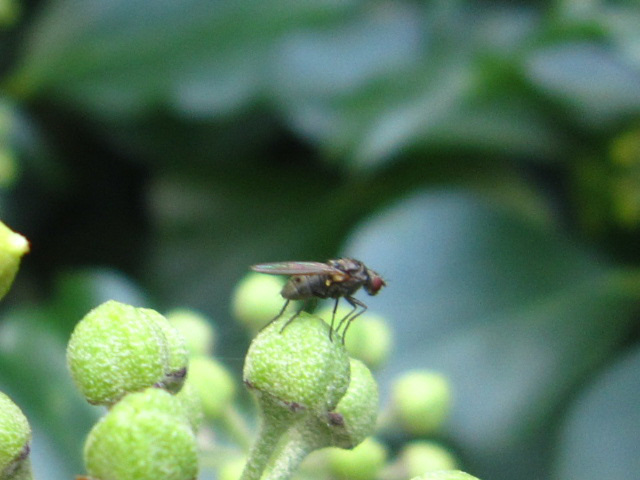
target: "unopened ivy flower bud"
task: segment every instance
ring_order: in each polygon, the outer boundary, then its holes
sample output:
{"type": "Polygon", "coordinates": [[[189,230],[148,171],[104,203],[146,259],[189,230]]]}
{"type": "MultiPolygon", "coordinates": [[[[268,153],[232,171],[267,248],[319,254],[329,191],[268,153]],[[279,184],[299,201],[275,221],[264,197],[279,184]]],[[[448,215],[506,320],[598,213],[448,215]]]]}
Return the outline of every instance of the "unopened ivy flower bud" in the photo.
{"type": "MultiPolygon", "coordinates": [[[[31,431],[27,420],[19,407],[4,393],[0,392],[0,479],[4,480],[17,478],[18,473],[24,469],[24,464],[28,464],[29,443],[31,439],[31,431]]],[[[30,473],[30,468],[24,474],[18,478],[31,478],[30,473]]]]}
{"type": "Polygon", "coordinates": [[[190,355],[212,355],[213,349],[215,338],[215,332],[211,323],[202,315],[194,311],[186,309],[178,309],[167,313],[166,317],[173,326],[177,328],[184,338],[187,350],[190,355]]]}
{"type": "Polygon", "coordinates": [[[29,243],[24,237],[8,228],[4,223],[0,222],[0,299],[5,296],[12,284],[18,270],[22,256],[29,251],[29,243]]]}
{"type": "Polygon", "coordinates": [[[197,450],[196,439],[180,402],[173,395],[159,389],[149,389],[143,392],[127,395],[110,410],[92,429],[85,444],[84,452],[85,464],[90,478],[97,480],[194,480],[197,475],[197,450]]]}
{"type": "Polygon", "coordinates": [[[235,396],[235,384],[231,375],[224,366],[212,358],[203,356],[195,356],[190,359],[190,364],[188,376],[188,382],[192,384],[201,400],[204,413],[207,418],[214,419],[220,418],[223,415],[235,396]]]}
{"type": "Polygon", "coordinates": [[[233,294],[232,307],[233,316],[240,321],[245,327],[254,332],[257,331],[265,325],[279,313],[284,303],[284,298],[280,295],[283,285],[283,280],[277,277],[256,273],[248,273],[237,285],[233,294]]]}
{"type": "Polygon", "coordinates": [[[392,395],[393,411],[401,426],[408,432],[414,435],[424,435],[431,434],[439,430],[449,414],[451,406],[451,395],[449,383],[446,378],[438,373],[420,370],[407,372],[396,380],[392,388],[392,395]]]}
{"type": "Polygon", "coordinates": [[[378,411],[379,397],[377,383],[364,363],[355,359],[351,359],[350,382],[346,392],[339,402],[334,411],[328,413],[326,422],[329,429],[328,436],[330,440],[329,445],[350,449],[359,444],[367,437],[373,433],[375,429],[378,411]]]}
{"type": "Polygon", "coordinates": [[[156,311],[151,309],[141,308],[137,310],[150,321],[155,323],[161,331],[164,336],[167,350],[167,362],[164,377],[160,383],[159,386],[173,393],[178,392],[182,387],[187,373],[188,361],[187,351],[184,339],[180,332],[162,315],[156,311]]]}
{"type": "Polygon", "coordinates": [[[428,441],[414,441],[405,445],[399,454],[399,462],[402,466],[406,478],[414,477],[431,471],[446,470],[451,470],[457,468],[457,463],[452,453],[442,446],[434,442],[428,441]]]}
{"type": "Polygon", "coordinates": [[[372,438],[368,438],[352,450],[348,450],[337,448],[332,448],[327,451],[328,461],[330,470],[333,476],[339,479],[350,480],[373,480],[379,477],[380,472],[384,466],[387,458],[387,452],[385,447],[379,442],[372,438]]]}
{"type": "Polygon", "coordinates": [[[245,358],[244,379],[246,385],[261,396],[267,396],[282,404],[283,408],[293,410],[311,410],[322,413],[333,410],[344,394],[349,384],[350,366],[347,354],[340,342],[330,340],[327,325],[321,319],[303,313],[283,329],[288,320],[288,316],[273,323],[263,330],[253,341],[245,358]]]}
{"type": "Polygon", "coordinates": [[[457,470],[440,470],[426,473],[422,475],[415,477],[410,480],[479,480],[478,478],[461,471],[457,470]]]}
{"type": "Polygon", "coordinates": [[[167,343],[161,329],[137,308],[114,301],[108,301],[89,312],[75,327],[67,348],[67,360],[73,379],[80,390],[90,403],[109,405],[114,403],[127,393],[141,390],[163,381],[168,365],[168,354],[167,343]]]}

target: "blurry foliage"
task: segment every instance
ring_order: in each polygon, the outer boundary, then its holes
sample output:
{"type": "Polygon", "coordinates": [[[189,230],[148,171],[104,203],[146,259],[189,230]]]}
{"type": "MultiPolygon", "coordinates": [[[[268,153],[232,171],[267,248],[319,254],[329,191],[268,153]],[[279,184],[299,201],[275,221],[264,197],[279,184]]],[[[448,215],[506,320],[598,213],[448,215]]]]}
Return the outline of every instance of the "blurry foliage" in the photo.
{"type": "Polygon", "coordinates": [[[455,404],[446,439],[460,454],[466,470],[483,479],[637,479],[640,432],[638,331],[640,204],[640,10],[636,1],[556,1],[543,8],[540,2],[269,0],[56,0],[22,3],[4,0],[0,4],[0,211],[4,222],[30,239],[33,248],[4,304],[0,329],[0,389],[14,396],[34,424],[34,468],[57,480],[80,472],[80,445],[96,413],[77,396],[62,362],[63,346],[74,323],[92,307],[109,298],[160,309],[188,306],[211,314],[224,340],[218,354],[238,371],[248,340],[229,315],[230,292],[249,264],[263,261],[294,259],[320,260],[343,253],[358,257],[387,277],[389,287],[369,305],[393,320],[398,349],[381,376],[383,392],[395,372],[416,367],[439,369],[453,380],[455,404]]]}

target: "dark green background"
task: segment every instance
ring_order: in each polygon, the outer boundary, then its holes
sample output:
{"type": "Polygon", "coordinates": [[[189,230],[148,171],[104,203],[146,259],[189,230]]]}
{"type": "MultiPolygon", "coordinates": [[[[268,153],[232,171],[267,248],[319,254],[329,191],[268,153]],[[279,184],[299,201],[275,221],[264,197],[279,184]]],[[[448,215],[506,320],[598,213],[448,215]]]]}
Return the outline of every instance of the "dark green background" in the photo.
{"type": "MultiPolygon", "coordinates": [[[[15,20],[0,7],[0,153],[15,158],[16,179],[1,186],[0,215],[9,226],[30,238],[32,248],[0,313],[0,388],[21,404],[35,428],[34,459],[40,478],[60,480],[82,472],[80,446],[98,411],[86,405],[73,388],[64,363],[64,345],[73,326],[89,309],[110,297],[154,308],[192,307],[211,315],[220,334],[218,354],[238,376],[249,338],[229,315],[232,288],[252,263],[289,259],[321,260],[346,253],[364,261],[387,279],[389,285],[377,298],[364,298],[372,310],[385,314],[394,329],[396,348],[387,368],[379,374],[384,399],[392,377],[409,368],[436,368],[451,377],[455,407],[442,439],[461,457],[463,469],[485,480],[634,480],[640,470],[640,349],[638,342],[640,283],[640,11],[637,2],[561,1],[554,2],[265,0],[63,0],[44,2],[0,1],[0,6],[21,7],[15,20]]],[[[387,439],[393,449],[406,440],[400,435],[387,439]]]]}

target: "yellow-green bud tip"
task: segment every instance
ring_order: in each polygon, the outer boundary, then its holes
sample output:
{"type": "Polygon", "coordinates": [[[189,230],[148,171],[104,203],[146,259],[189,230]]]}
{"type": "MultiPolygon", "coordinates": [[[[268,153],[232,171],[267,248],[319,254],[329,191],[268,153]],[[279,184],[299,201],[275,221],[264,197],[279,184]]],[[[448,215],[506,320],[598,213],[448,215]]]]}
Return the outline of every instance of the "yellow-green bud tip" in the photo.
{"type": "Polygon", "coordinates": [[[427,371],[417,370],[408,372],[397,379],[392,388],[392,399],[394,412],[401,426],[408,432],[414,435],[422,435],[431,434],[439,430],[448,416],[452,403],[449,383],[446,378],[437,373],[427,371]]]}

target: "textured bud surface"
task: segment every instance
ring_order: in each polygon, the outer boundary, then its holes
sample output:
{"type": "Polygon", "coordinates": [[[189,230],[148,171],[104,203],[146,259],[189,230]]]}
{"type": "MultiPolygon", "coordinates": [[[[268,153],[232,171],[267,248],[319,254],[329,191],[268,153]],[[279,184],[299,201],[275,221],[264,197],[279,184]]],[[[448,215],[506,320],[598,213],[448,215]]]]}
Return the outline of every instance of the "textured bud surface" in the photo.
{"type": "Polygon", "coordinates": [[[67,348],[67,360],[74,382],[91,404],[112,404],[127,393],[142,390],[163,380],[168,362],[168,349],[161,329],[144,315],[140,313],[140,309],[114,301],[108,301],[92,310],[76,325],[67,348]]]}
{"type": "Polygon", "coordinates": [[[252,342],[245,360],[244,379],[247,384],[261,393],[266,394],[295,408],[304,408],[326,413],[334,408],[349,386],[350,366],[348,357],[344,348],[339,341],[330,341],[328,327],[321,319],[303,313],[291,323],[281,332],[282,327],[287,322],[288,316],[273,323],[259,334],[252,342]]]}
{"type": "Polygon", "coordinates": [[[88,473],[93,480],[194,480],[197,476],[197,455],[196,440],[191,428],[187,422],[180,402],[168,393],[158,389],[151,389],[137,394],[127,395],[110,410],[94,427],[89,434],[84,451],[85,462],[88,473]]]}
{"type": "Polygon", "coordinates": [[[19,460],[27,448],[31,438],[31,431],[28,422],[26,418],[18,406],[4,393],[0,392],[0,478],[2,478],[2,473],[11,468],[16,460],[19,460]]]}
{"type": "Polygon", "coordinates": [[[349,386],[345,394],[339,402],[332,415],[339,415],[338,425],[330,426],[333,432],[333,440],[331,444],[344,448],[352,448],[360,443],[375,431],[379,402],[379,397],[377,383],[364,363],[355,359],[351,359],[351,378],[349,386]]]}
{"type": "Polygon", "coordinates": [[[165,375],[162,383],[165,388],[172,392],[178,392],[182,387],[187,372],[188,364],[188,360],[187,351],[184,339],[180,332],[162,315],[155,310],[142,308],[137,310],[150,321],[155,323],[161,331],[164,336],[167,350],[167,364],[165,370],[165,375]]]}

